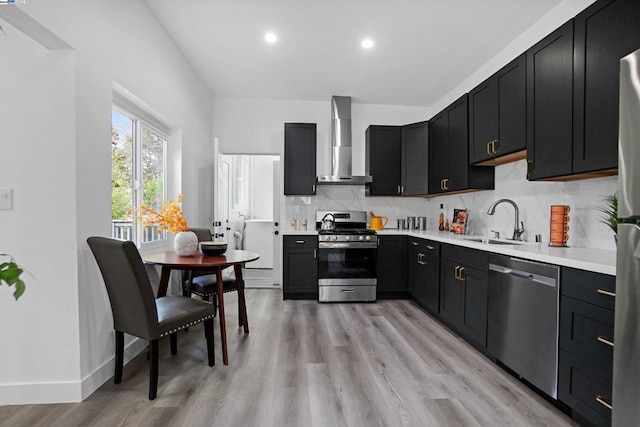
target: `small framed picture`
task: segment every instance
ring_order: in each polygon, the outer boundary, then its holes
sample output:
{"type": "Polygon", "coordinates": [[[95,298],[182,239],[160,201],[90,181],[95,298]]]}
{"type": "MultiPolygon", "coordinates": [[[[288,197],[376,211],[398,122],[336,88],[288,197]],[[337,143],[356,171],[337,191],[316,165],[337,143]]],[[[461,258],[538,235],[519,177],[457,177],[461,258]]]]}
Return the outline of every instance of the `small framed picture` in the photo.
{"type": "Polygon", "coordinates": [[[468,217],[466,209],[454,209],[454,214],[452,222],[450,227],[450,231],[456,234],[465,234],[466,226],[468,217]]]}

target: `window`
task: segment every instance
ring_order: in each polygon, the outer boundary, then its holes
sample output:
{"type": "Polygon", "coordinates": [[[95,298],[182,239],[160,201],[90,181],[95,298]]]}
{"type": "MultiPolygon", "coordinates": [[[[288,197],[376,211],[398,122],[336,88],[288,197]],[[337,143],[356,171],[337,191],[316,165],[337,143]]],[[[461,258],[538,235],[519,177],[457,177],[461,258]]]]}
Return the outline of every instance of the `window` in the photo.
{"type": "Polygon", "coordinates": [[[115,106],[112,110],[112,129],[111,133],[112,161],[112,237],[125,240],[132,240],[139,245],[165,239],[166,233],[158,233],[156,227],[143,228],[137,219],[134,208],[144,204],[154,209],[159,208],[166,196],[166,145],[168,137],[142,120],[115,106]]]}

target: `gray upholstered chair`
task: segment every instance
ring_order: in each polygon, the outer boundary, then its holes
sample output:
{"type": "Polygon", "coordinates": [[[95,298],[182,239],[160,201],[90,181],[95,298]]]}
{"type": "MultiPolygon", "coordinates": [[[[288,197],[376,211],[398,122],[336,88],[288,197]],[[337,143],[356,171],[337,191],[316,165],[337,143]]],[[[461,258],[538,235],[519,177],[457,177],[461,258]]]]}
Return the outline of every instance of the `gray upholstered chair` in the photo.
{"type": "Polygon", "coordinates": [[[213,325],[216,307],[206,302],[180,296],[168,296],[155,298],[151,284],[142,260],[134,243],[130,241],[123,241],[102,237],[89,237],[87,241],[93,253],[105,282],[113,314],[116,344],[115,353],[115,368],[114,383],[119,384],[122,378],[124,343],[124,332],[150,341],[150,370],[149,399],[154,400],[157,394],[158,370],[158,341],[169,334],[171,345],[171,354],[177,354],[177,331],[204,321],[204,331],[207,342],[208,361],[209,367],[215,364],[213,325]]]}
{"type": "MultiPolygon", "coordinates": [[[[215,296],[213,303],[217,305],[217,277],[215,271],[185,271],[183,274],[183,295],[188,296],[195,294],[199,296],[205,301],[209,301],[211,296],[215,296]]],[[[206,241],[212,241],[213,237],[209,229],[205,228],[190,228],[189,230],[196,234],[199,242],[206,241]]],[[[234,277],[223,276],[223,283],[224,293],[228,292],[237,291],[237,285],[234,277]]],[[[239,325],[242,326],[242,321],[239,307],[238,313],[239,325]]]]}

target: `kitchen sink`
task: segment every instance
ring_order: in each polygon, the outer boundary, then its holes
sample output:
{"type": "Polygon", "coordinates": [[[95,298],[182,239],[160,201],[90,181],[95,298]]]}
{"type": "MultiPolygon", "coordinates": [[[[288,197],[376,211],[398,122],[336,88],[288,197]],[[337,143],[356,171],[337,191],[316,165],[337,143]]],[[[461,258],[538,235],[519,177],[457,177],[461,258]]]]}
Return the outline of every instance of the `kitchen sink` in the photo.
{"type": "Polygon", "coordinates": [[[465,237],[464,240],[482,243],[496,245],[521,245],[525,242],[510,240],[504,240],[492,238],[482,237],[465,237]]]}

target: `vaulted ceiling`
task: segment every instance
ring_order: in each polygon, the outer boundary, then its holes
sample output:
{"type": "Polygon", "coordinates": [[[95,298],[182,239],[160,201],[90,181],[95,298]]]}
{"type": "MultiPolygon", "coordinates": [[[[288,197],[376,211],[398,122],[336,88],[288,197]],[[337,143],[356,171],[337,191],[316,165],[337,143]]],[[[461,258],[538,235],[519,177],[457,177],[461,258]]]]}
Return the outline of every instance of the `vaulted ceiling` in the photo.
{"type": "Polygon", "coordinates": [[[208,86],[215,97],[249,97],[319,101],[328,101],[332,95],[350,95],[359,103],[421,106],[431,106],[503,49],[513,40],[560,2],[558,0],[330,0],[146,0],[150,7],[192,66],[208,86]],[[272,31],[279,39],[274,43],[265,42],[264,35],[272,31]],[[360,42],[368,37],[375,43],[371,49],[363,49],[360,42]]]}

